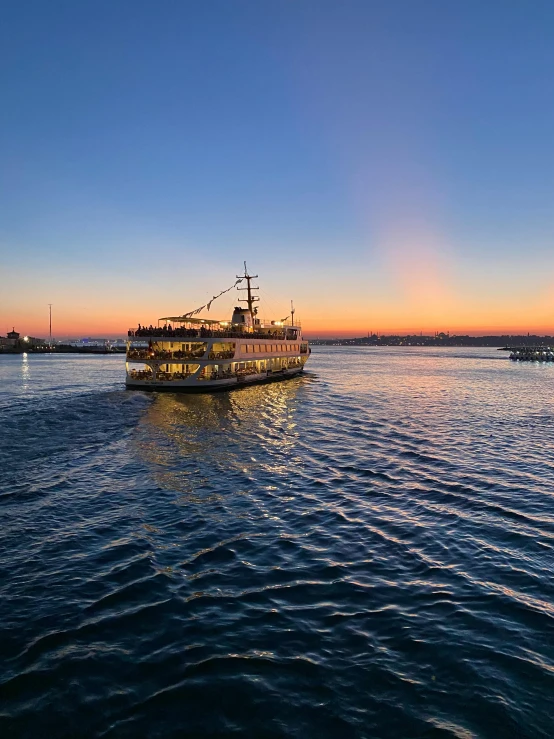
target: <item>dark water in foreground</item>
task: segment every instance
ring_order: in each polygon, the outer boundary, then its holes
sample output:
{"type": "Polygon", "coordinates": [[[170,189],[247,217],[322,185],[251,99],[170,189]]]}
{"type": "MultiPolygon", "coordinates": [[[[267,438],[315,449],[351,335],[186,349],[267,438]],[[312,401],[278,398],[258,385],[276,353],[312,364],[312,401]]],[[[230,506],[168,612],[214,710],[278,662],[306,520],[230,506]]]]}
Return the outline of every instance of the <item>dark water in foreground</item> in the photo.
{"type": "Polygon", "coordinates": [[[554,365],[514,364],[496,350],[315,348],[305,378],[216,396],[147,395],[123,390],[123,358],[70,356],[0,357],[0,736],[121,737],[226,736],[271,737],[553,737],[554,727],[554,365]]]}

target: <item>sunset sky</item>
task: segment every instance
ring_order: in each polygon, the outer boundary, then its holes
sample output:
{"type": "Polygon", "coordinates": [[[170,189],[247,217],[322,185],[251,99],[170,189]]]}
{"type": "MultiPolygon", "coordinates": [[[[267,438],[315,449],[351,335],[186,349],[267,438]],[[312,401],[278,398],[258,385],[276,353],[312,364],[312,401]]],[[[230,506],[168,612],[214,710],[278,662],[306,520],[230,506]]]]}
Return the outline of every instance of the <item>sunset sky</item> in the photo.
{"type": "MultiPolygon", "coordinates": [[[[232,284],[246,259],[250,270],[260,275],[263,317],[284,318],[293,298],[307,336],[359,335],[371,331],[528,332],[554,333],[554,3],[537,0],[248,0],[132,0],[8,0],[3,6],[0,39],[2,69],[0,131],[0,335],[11,328],[40,337],[48,334],[48,302],[53,304],[54,336],[123,335],[129,327],[193,309],[232,284]]],[[[206,317],[226,318],[236,300],[225,296],[206,317]]]]}

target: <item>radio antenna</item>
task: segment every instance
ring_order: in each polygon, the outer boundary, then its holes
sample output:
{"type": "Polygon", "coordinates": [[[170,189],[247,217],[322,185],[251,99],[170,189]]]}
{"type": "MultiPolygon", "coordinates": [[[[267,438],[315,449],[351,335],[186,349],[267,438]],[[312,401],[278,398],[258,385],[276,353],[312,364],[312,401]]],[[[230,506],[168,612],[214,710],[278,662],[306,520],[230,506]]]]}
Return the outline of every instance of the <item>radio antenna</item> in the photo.
{"type": "Polygon", "coordinates": [[[248,272],[246,262],[244,262],[244,275],[237,275],[237,279],[241,278],[247,281],[247,288],[237,288],[238,290],[247,291],[247,299],[239,299],[239,302],[247,302],[249,311],[252,319],[252,326],[254,326],[254,320],[255,310],[253,306],[255,302],[259,302],[259,297],[252,295],[252,291],[259,290],[259,287],[251,286],[251,280],[258,278],[258,275],[249,275],[248,272]]]}

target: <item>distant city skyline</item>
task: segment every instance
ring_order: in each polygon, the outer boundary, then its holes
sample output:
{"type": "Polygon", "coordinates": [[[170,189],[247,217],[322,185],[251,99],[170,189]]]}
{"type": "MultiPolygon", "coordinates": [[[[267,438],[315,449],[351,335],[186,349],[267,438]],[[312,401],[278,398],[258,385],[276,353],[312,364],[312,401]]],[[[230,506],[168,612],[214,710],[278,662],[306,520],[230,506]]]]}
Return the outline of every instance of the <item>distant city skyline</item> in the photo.
{"type": "MultiPolygon", "coordinates": [[[[554,97],[549,73],[554,66],[554,5],[548,3],[419,0],[256,2],[245,0],[181,3],[84,2],[53,5],[31,0],[6,6],[0,31],[0,57],[9,74],[2,79],[0,270],[0,335],[14,328],[31,336],[48,337],[48,303],[52,303],[53,337],[122,336],[132,326],[191,310],[230,285],[245,259],[259,278],[264,316],[283,317],[293,298],[306,336],[360,336],[373,329],[385,333],[554,334],[554,211],[554,97]]],[[[214,317],[227,317],[234,299],[229,297],[211,306],[214,317]]]]}

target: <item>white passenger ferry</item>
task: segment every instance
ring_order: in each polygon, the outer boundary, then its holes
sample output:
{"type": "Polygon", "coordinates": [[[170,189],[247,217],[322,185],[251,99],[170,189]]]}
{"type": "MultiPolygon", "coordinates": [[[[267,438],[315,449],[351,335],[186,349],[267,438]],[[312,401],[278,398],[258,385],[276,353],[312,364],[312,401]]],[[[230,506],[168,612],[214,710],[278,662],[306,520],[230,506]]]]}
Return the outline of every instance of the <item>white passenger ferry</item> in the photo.
{"type": "Polygon", "coordinates": [[[137,327],[128,331],[126,362],[126,386],[133,389],[202,392],[230,389],[246,385],[290,378],[302,372],[311,351],[306,340],[302,338],[300,324],[294,322],[294,310],[291,303],[291,314],[286,319],[267,321],[259,319],[255,303],[260,299],[252,294],[257,288],[250,284],[257,276],[248,274],[245,266],[245,272],[229,290],[246,281],[246,287],[237,289],[247,292],[247,298],[238,301],[248,304],[246,308],[236,307],[230,321],[212,320],[196,317],[205,308],[209,308],[215,297],[205,306],[185,315],[160,318],[157,327],[137,327]]]}

